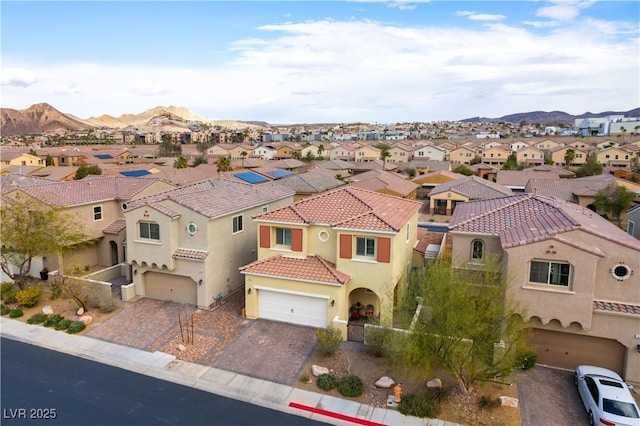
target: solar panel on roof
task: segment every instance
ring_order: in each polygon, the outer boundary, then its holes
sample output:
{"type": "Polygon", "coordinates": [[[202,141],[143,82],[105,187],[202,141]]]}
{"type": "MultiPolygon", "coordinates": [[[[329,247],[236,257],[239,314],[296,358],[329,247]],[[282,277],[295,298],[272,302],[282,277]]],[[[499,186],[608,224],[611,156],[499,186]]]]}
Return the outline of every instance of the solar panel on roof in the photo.
{"type": "Polygon", "coordinates": [[[268,181],[268,179],[253,172],[242,172],[238,173],[235,173],[233,176],[251,184],[266,182],[268,181]]]}
{"type": "Polygon", "coordinates": [[[279,169],[278,169],[271,171],[265,173],[276,179],[280,178],[294,174],[293,172],[287,170],[279,169]]]}
{"type": "Polygon", "coordinates": [[[108,154],[96,154],[95,157],[99,159],[112,159],[113,157],[112,155],[108,154]]]}
{"type": "Polygon", "coordinates": [[[144,176],[149,174],[151,173],[147,170],[133,170],[129,171],[123,171],[119,173],[127,177],[137,177],[144,176]]]}

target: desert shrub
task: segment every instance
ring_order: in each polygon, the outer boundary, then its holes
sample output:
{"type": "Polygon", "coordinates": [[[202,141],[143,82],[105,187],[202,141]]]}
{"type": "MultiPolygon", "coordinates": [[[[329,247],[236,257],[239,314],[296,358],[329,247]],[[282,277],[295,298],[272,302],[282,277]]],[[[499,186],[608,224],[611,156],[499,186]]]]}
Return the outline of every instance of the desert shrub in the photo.
{"type": "Polygon", "coordinates": [[[304,383],[308,383],[310,380],[310,376],[308,372],[303,372],[300,377],[300,381],[304,383]]]}
{"type": "Polygon", "coordinates": [[[0,284],[0,299],[7,303],[12,303],[16,301],[15,297],[17,292],[16,286],[11,282],[4,282],[0,284]]]}
{"type": "Polygon", "coordinates": [[[342,334],[340,330],[329,326],[330,327],[316,329],[315,334],[319,349],[323,355],[328,356],[333,355],[337,350],[340,346],[343,340],[342,338],[342,334]]]}
{"type": "Polygon", "coordinates": [[[71,320],[66,318],[63,318],[57,322],[54,326],[54,329],[57,330],[65,330],[68,328],[72,321],[71,320]]]}
{"type": "Polygon", "coordinates": [[[18,318],[23,316],[24,314],[22,310],[20,309],[12,309],[9,313],[9,317],[12,318],[18,318]]]}
{"type": "Polygon", "coordinates": [[[393,338],[394,331],[386,328],[372,327],[365,327],[365,339],[367,352],[375,356],[381,357],[390,355],[391,342],[393,338]]]}
{"type": "Polygon", "coordinates": [[[114,300],[110,299],[100,302],[98,307],[101,313],[109,313],[115,310],[117,306],[114,300]]]}
{"type": "Polygon", "coordinates": [[[37,313],[33,315],[27,320],[28,325],[29,324],[39,324],[44,323],[48,316],[46,314],[42,313],[37,313]]]}
{"type": "Polygon", "coordinates": [[[63,319],[65,318],[58,314],[55,314],[48,317],[43,324],[46,327],[54,327],[57,323],[63,319]]]}
{"type": "Polygon", "coordinates": [[[318,377],[317,384],[317,386],[321,389],[325,391],[329,391],[335,388],[336,386],[336,377],[330,374],[323,374],[318,377]]]}
{"type": "Polygon", "coordinates": [[[0,306],[0,315],[7,315],[10,311],[11,309],[7,307],[3,304],[1,305],[0,306]]]}
{"type": "Polygon", "coordinates": [[[533,350],[527,350],[522,353],[519,357],[519,363],[518,367],[524,370],[527,370],[534,367],[537,360],[537,353],[533,350]]]}
{"type": "Polygon", "coordinates": [[[338,389],[340,393],[344,396],[349,397],[357,397],[362,395],[364,388],[363,381],[357,376],[353,375],[349,375],[344,377],[339,381],[338,385],[338,389]]]}
{"type": "Polygon", "coordinates": [[[55,300],[59,298],[63,295],[64,289],[63,284],[61,280],[54,279],[49,281],[48,282],[50,299],[55,300]]]}
{"type": "Polygon", "coordinates": [[[78,333],[82,331],[86,328],[86,324],[80,321],[73,321],[68,325],[67,332],[68,333],[70,334],[74,334],[78,333]]]}
{"type": "Polygon", "coordinates": [[[499,401],[497,399],[484,395],[483,395],[479,398],[478,403],[478,407],[481,409],[489,409],[497,407],[499,405],[499,401]]]}
{"type": "Polygon", "coordinates": [[[42,289],[38,286],[31,286],[16,292],[16,300],[20,306],[29,307],[35,306],[40,300],[43,294],[42,289]]]}
{"type": "Polygon", "coordinates": [[[426,396],[430,399],[437,401],[435,402],[440,402],[444,401],[446,397],[450,394],[451,388],[444,386],[441,387],[427,388],[426,396]]]}
{"type": "Polygon", "coordinates": [[[425,395],[410,394],[403,397],[398,408],[401,413],[405,415],[409,415],[421,418],[436,418],[440,412],[439,404],[434,400],[425,395]]]}
{"type": "Polygon", "coordinates": [[[100,308],[101,301],[98,297],[89,295],[85,297],[85,302],[87,306],[91,308],[96,309],[100,308]]]}

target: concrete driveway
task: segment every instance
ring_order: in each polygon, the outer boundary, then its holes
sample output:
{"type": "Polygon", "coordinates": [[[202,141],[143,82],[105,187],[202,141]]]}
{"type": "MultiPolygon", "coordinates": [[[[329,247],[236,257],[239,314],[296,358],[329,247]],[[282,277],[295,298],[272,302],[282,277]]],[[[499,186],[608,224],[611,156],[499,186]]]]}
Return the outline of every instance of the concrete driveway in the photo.
{"type": "Polygon", "coordinates": [[[518,386],[523,426],[541,426],[546,425],[563,426],[589,425],[588,416],[581,401],[577,390],[573,383],[573,372],[546,367],[538,365],[532,369],[518,373],[518,386]]]}

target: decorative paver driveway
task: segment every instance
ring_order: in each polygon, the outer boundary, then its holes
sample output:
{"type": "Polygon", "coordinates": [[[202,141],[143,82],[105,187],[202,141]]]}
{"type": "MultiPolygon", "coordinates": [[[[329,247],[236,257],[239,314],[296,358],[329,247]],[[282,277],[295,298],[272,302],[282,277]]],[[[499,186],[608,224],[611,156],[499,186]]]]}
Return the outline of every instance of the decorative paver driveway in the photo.
{"type": "Polygon", "coordinates": [[[182,359],[284,384],[293,384],[315,347],[314,329],[305,327],[262,320],[249,320],[240,315],[244,302],[244,293],[239,291],[226,297],[220,305],[212,310],[200,310],[193,306],[145,298],[132,302],[125,302],[121,311],[101,324],[96,324],[86,332],[87,336],[148,351],[161,351],[173,354],[182,359]],[[180,352],[177,348],[187,333],[186,328],[180,329],[179,317],[183,320],[193,318],[194,345],[185,342],[186,351],[180,352]]]}
{"type": "Polygon", "coordinates": [[[563,426],[588,425],[588,417],[580,399],[578,392],[573,383],[573,372],[539,366],[519,374],[518,381],[518,387],[521,404],[522,422],[523,426],[535,426],[546,425],[563,426]]]}

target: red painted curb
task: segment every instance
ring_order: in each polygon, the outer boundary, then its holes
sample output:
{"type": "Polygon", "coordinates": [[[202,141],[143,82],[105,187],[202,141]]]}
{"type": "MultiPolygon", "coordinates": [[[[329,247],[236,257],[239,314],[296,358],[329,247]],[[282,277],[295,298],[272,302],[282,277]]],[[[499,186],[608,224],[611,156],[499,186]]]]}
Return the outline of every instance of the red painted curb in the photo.
{"type": "Polygon", "coordinates": [[[320,414],[326,416],[335,418],[367,426],[385,426],[384,424],[371,421],[354,417],[317,408],[293,402],[289,402],[289,407],[296,408],[314,413],[320,414]]]}

